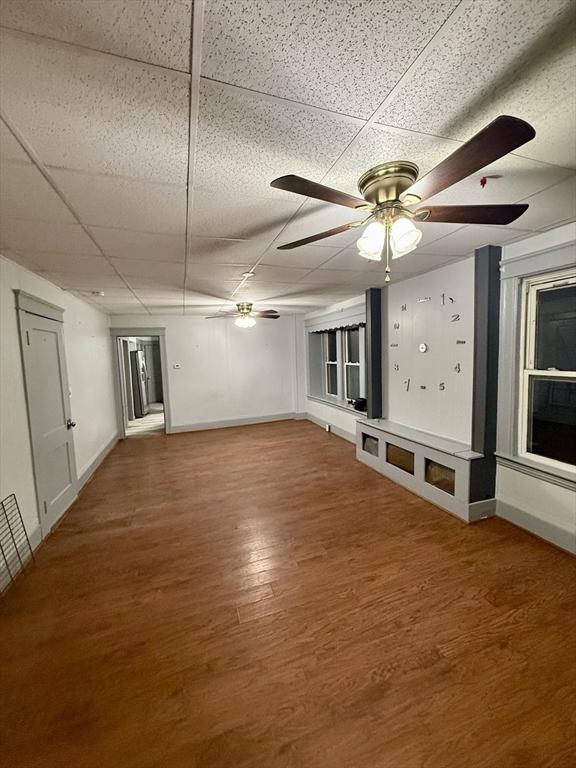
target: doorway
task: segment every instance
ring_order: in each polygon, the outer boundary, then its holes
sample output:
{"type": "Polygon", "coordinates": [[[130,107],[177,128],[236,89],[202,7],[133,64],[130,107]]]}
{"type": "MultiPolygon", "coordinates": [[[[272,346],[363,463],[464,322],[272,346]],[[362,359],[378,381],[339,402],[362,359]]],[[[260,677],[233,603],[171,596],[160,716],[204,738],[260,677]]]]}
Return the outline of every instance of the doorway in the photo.
{"type": "Polygon", "coordinates": [[[153,335],[136,335],[116,336],[117,354],[123,434],[127,438],[159,435],[166,432],[165,393],[162,357],[161,337],[153,335]]]}

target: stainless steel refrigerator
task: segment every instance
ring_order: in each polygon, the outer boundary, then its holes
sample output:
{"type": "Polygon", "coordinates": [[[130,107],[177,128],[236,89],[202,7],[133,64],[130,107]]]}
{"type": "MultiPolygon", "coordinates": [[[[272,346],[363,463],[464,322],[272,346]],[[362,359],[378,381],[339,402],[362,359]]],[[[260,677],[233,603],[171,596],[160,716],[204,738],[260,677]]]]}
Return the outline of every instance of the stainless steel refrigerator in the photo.
{"type": "Polygon", "coordinates": [[[139,350],[130,352],[134,408],[135,418],[141,418],[149,412],[147,392],[147,373],[144,351],[139,350]]]}

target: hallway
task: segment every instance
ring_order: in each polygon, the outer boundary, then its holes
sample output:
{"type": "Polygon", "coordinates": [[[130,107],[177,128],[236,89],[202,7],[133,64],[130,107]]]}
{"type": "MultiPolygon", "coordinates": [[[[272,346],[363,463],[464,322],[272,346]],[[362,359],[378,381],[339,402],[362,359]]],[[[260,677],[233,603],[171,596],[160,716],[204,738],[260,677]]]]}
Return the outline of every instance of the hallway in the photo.
{"type": "Polygon", "coordinates": [[[568,649],[576,646],[574,558],[496,518],[469,527],[354,460],[354,446],[306,421],[285,422],[130,440],[119,443],[37,556],[37,566],[10,591],[0,606],[0,653],[3,681],[0,699],[0,763],[13,767],[136,768],[439,768],[568,767],[573,753],[576,670],[567,661],[568,649]]]}

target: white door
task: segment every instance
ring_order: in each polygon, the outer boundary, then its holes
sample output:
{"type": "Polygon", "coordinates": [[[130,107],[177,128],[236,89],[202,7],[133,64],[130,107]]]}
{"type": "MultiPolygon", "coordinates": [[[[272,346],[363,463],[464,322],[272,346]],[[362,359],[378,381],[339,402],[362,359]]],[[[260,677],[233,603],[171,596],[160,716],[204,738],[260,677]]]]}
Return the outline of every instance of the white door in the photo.
{"type": "Polygon", "coordinates": [[[25,381],[37,496],[40,509],[41,524],[44,535],[51,529],[77,496],[77,478],[73,440],[73,423],[71,415],[69,391],[66,370],[61,322],[20,310],[20,325],[25,381]]]}

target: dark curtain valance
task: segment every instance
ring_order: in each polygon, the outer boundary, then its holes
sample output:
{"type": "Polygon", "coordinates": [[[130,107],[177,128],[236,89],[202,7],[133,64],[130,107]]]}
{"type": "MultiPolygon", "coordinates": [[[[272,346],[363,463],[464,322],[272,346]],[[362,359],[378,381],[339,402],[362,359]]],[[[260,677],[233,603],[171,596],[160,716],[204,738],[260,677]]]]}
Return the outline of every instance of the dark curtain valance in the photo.
{"type": "Polygon", "coordinates": [[[330,331],[334,331],[341,330],[339,331],[355,329],[366,326],[366,323],[362,322],[348,325],[336,325],[316,330],[308,331],[315,334],[324,333],[330,331]]]}

